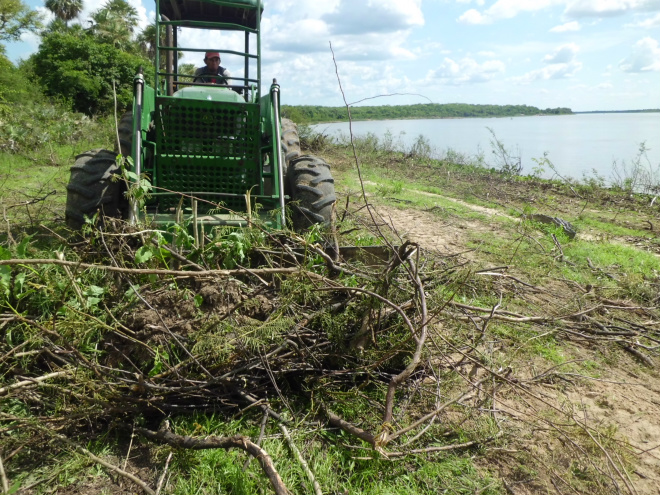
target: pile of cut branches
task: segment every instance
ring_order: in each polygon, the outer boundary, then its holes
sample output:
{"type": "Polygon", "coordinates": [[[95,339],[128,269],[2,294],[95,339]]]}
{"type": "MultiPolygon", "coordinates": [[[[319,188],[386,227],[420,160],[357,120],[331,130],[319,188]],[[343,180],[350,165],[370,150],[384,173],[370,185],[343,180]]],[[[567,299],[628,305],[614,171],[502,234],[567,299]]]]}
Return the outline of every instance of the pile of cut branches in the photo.
{"type": "MultiPolygon", "coordinates": [[[[0,429],[5,464],[52,441],[81,452],[140,486],[147,493],[158,493],[149,483],[87,451],[78,442],[112,432],[137,432],[145,438],[181,448],[239,448],[256,457],[276,493],[289,493],[272,460],[260,443],[268,420],[277,423],[318,493],[315,476],[291,440],[288,428],[304,425],[347,434],[359,459],[389,459],[484,446],[501,437],[505,408],[499,398],[508,393],[538,399],[525,385],[560,375],[558,369],[520,378],[488,356],[488,324],[496,321],[543,327],[577,340],[608,339],[651,362],[640,346],[657,341],[658,329],[621,316],[633,312],[657,319],[654,309],[597,300],[593,307],[553,315],[527,316],[504,310],[499,304],[489,308],[460,303],[454,297],[487,279],[494,279],[488,289],[503,293],[535,292],[539,289],[498,269],[473,273],[454,258],[443,258],[406,241],[397,247],[380,235],[387,255],[380,264],[365,263],[366,254],[353,261],[340,258],[336,245],[326,249],[315,231],[305,237],[284,233],[273,235],[254,227],[241,232],[226,232],[197,241],[180,229],[165,236],[156,231],[95,231],[83,240],[54,251],[52,258],[34,257],[29,236],[3,249],[0,264],[2,299],[0,362],[2,367],[0,429]],[[176,431],[166,419],[202,412],[261,424],[262,436],[185,436],[176,431]]],[[[613,475],[601,482],[606,486],[618,482],[613,475]]],[[[0,478],[9,486],[2,468],[0,478]]]]}

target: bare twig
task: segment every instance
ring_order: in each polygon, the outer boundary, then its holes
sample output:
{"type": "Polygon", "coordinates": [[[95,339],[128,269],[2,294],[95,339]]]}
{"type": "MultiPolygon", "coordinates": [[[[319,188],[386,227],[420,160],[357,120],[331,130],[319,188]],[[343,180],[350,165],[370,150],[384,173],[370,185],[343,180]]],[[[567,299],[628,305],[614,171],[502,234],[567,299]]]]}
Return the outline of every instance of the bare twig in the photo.
{"type": "Polygon", "coordinates": [[[132,474],[127,472],[112,464],[96,456],[88,450],[76,444],[63,435],[57,434],[53,434],[55,438],[70,446],[79,452],[85,455],[94,461],[104,466],[114,472],[130,480],[140,486],[144,492],[150,495],[156,495],[156,492],[152,489],[143,481],[132,474]]]}
{"type": "Polygon", "coordinates": [[[67,375],[71,374],[71,371],[66,370],[64,371],[60,371],[47,374],[40,377],[26,379],[8,386],[0,388],[0,396],[10,391],[27,386],[32,385],[38,384],[44,381],[49,379],[67,375]]]}
{"type": "Polygon", "coordinates": [[[160,478],[159,479],[156,490],[156,495],[159,495],[160,493],[168,470],[169,464],[172,458],[173,454],[174,453],[170,452],[167,457],[163,472],[160,478]]]}
{"type": "Polygon", "coordinates": [[[237,448],[243,450],[256,458],[259,462],[264,472],[268,478],[274,490],[277,495],[289,495],[289,492],[276,469],[272,460],[268,453],[245,436],[239,435],[228,437],[209,436],[204,438],[196,438],[188,436],[183,436],[174,434],[166,429],[162,429],[157,432],[143,428],[137,428],[137,432],[148,438],[154,440],[158,440],[179,448],[197,450],[214,449],[219,448],[226,449],[237,448]]]}
{"type": "Polygon", "coordinates": [[[372,434],[344,420],[324,406],[322,406],[326,415],[328,418],[330,425],[337,427],[368,443],[373,446],[375,441],[375,436],[372,434]]]}
{"type": "Polygon", "coordinates": [[[306,462],[301,453],[293,441],[289,433],[287,428],[282,424],[278,424],[280,429],[289,446],[293,452],[308,478],[312,484],[314,491],[316,495],[322,495],[322,491],[320,486],[313,473],[306,462]]]}
{"type": "MultiPolygon", "coordinates": [[[[230,277],[246,273],[246,268],[231,270],[215,270],[193,271],[170,270],[148,269],[134,269],[95,264],[84,263],[53,259],[13,259],[11,260],[0,260],[0,266],[7,265],[47,265],[70,266],[108,271],[118,273],[142,275],[155,275],[199,278],[204,277],[215,276],[230,277]]],[[[248,271],[259,275],[294,274],[302,273],[313,278],[323,278],[315,273],[305,271],[298,268],[262,268],[260,269],[249,269],[248,271]]]]}
{"type": "Polygon", "coordinates": [[[0,452],[0,480],[3,492],[3,494],[8,494],[9,492],[9,481],[6,475],[2,458],[2,452],[0,452]]]}

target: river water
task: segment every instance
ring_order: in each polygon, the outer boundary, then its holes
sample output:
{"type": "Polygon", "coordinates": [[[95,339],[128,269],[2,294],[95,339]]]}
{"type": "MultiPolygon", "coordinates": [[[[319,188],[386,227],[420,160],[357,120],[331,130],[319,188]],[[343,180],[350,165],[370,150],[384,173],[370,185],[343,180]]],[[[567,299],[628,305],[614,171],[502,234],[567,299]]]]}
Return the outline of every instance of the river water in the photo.
{"type": "MultiPolygon", "coordinates": [[[[431,147],[433,156],[440,158],[446,156],[449,150],[474,159],[480,155],[488,166],[498,167],[501,163],[492,152],[493,135],[489,127],[511,156],[520,156],[524,174],[532,174],[537,164],[533,159],[542,159],[545,153],[560,175],[582,180],[587,177],[594,177],[594,172],[609,183],[616,178],[615,167],[622,176],[636,158],[641,144],[645,143],[646,153],[641,162],[644,166],[657,172],[660,167],[660,113],[603,113],[554,116],[536,116],[524,117],[408,120],[356,121],[352,125],[354,135],[363,136],[371,133],[382,139],[389,133],[400,150],[408,150],[423,135],[431,147]]],[[[314,130],[345,140],[349,134],[348,122],[313,125],[314,130]]],[[[542,177],[549,178],[556,177],[553,171],[546,165],[542,177]]]]}

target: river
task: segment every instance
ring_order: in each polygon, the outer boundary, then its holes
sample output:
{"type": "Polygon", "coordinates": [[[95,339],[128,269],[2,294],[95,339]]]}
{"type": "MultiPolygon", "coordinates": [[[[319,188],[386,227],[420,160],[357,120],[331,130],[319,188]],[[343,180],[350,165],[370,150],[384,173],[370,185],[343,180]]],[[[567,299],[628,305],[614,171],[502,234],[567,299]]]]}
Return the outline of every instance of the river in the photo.
{"type": "MultiPolygon", "coordinates": [[[[431,146],[433,156],[441,158],[451,151],[474,159],[480,155],[488,166],[497,166],[501,163],[492,152],[493,132],[496,137],[513,156],[520,156],[524,174],[532,174],[537,164],[533,159],[542,159],[545,153],[560,176],[582,180],[597,175],[604,178],[608,184],[616,179],[615,169],[619,171],[620,178],[636,159],[641,144],[645,143],[647,152],[640,163],[660,176],[660,113],[601,113],[553,116],[528,116],[496,118],[435,119],[413,120],[357,121],[352,124],[354,135],[363,136],[371,133],[381,139],[389,133],[399,149],[408,150],[423,135],[431,146]]],[[[349,123],[330,123],[313,126],[315,130],[341,139],[349,135],[349,123]]],[[[547,164],[540,176],[550,178],[556,175],[547,164]]]]}

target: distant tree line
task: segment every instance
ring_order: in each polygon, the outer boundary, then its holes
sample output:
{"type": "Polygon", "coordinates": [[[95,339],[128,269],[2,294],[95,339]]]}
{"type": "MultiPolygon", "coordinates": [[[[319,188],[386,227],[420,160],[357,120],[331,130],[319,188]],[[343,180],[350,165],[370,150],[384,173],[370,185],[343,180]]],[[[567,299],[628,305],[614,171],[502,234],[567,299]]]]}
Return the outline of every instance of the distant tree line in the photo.
{"type": "Polygon", "coordinates": [[[577,114],[587,114],[610,113],[656,113],[660,112],[660,109],[639,109],[637,110],[615,110],[593,111],[588,111],[574,112],[577,114]]]}
{"type": "MultiPolygon", "coordinates": [[[[480,105],[457,103],[449,104],[423,104],[391,106],[359,106],[351,107],[350,113],[353,120],[423,119],[440,118],[497,117],[529,116],[536,115],[564,115],[573,113],[570,108],[547,108],[543,110],[536,107],[525,105],[480,105]]],[[[296,122],[301,123],[313,123],[337,121],[348,121],[348,113],[345,107],[305,106],[289,106],[283,105],[282,113],[296,122]]]]}

